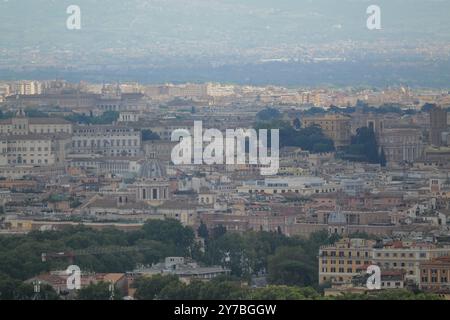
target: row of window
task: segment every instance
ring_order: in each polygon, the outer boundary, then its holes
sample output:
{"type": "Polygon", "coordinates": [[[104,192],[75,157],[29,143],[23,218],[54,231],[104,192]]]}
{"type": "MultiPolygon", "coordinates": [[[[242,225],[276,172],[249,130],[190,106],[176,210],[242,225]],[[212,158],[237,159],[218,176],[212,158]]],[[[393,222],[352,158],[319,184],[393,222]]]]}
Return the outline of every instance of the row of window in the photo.
{"type": "MultiPolygon", "coordinates": [[[[347,254],[343,251],[335,252],[337,251],[333,251],[327,252],[329,251],[323,251],[322,254],[322,256],[329,256],[333,257],[337,256],[342,257],[352,257],[352,251],[348,251],[347,254]]],[[[366,251],[362,254],[363,253],[359,251],[358,250],[354,256],[358,257],[362,256],[367,257],[369,257],[369,253],[370,252],[366,251]]]]}
{"type": "Polygon", "coordinates": [[[91,140],[90,139],[89,144],[87,140],[79,141],[81,140],[75,141],[73,141],[72,146],[75,147],[102,147],[123,146],[138,146],[138,140],[132,140],[130,139],[126,140],[122,140],[118,139],[120,140],[103,140],[103,145],[101,140],[91,140]]]}
{"type": "MultiPolygon", "coordinates": [[[[351,264],[355,263],[355,265],[361,265],[362,261],[360,260],[349,260],[348,259],[347,264],[351,265],[351,264]]],[[[330,264],[334,265],[335,264],[338,262],[339,265],[344,265],[345,263],[345,261],[343,260],[335,261],[337,260],[329,260],[330,264]]],[[[366,260],[362,263],[364,263],[364,265],[370,265],[371,263],[370,261],[366,260]]],[[[322,264],[327,264],[327,260],[322,260],[322,264]]]]}
{"type": "Polygon", "coordinates": [[[44,151],[49,151],[49,147],[40,147],[34,148],[36,147],[31,147],[30,146],[29,151],[27,147],[16,147],[18,148],[12,147],[8,147],[7,149],[3,148],[3,152],[7,151],[8,152],[24,152],[31,151],[29,152],[39,151],[37,152],[44,151]]]}
{"type": "Polygon", "coordinates": [[[448,283],[448,278],[446,277],[442,277],[438,278],[438,277],[433,276],[431,277],[422,277],[421,279],[422,283],[438,283],[439,278],[440,279],[439,283],[448,283]]]}
{"type": "MultiPolygon", "coordinates": [[[[279,190],[275,190],[277,189],[273,190],[273,193],[276,194],[280,191],[282,194],[287,193],[300,193],[300,190],[296,189],[292,189],[284,190],[286,189],[279,190]]],[[[327,193],[334,192],[337,190],[335,189],[323,189],[321,190],[314,190],[314,193],[318,194],[319,193],[327,193]]],[[[264,193],[267,191],[263,190],[256,190],[250,189],[249,192],[250,194],[254,192],[257,193],[264,193]]]]}
{"type": "Polygon", "coordinates": [[[120,129],[108,129],[104,130],[102,129],[98,130],[94,129],[76,129],[74,132],[78,134],[85,133],[125,133],[134,132],[134,129],[124,128],[120,129]]]}
{"type": "MultiPolygon", "coordinates": [[[[436,269],[432,269],[430,270],[431,274],[437,274],[438,272],[438,270],[436,269]]],[[[439,271],[441,272],[441,273],[445,275],[446,273],[447,275],[447,270],[443,269],[439,271]]],[[[428,270],[424,269],[421,271],[425,274],[428,272],[426,271],[428,270]]]]}
{"type": "Polygon", "coordinates": [[[387,262],[383,263],[383,265],[385,268],[389,268],[391,267],[395,268],[400,267],[404,267],[408,266],[410,268],[414,267],[414,263],[396,262],[394,262],[390,263],[387,262]]]}
{"type": "MultiPolygon", "coordinates": [[[[407,256],[414,259],[415,255],[414,253],[407,253],[409,254],[403,253],[392,253],[386,252],[384,253],[384,257],[407,257],[407,256]]],[[[427,256],[426,252],[422,252],[418,254],[420,258],[427,258],[427,256]]],[[[381,252],[377,252],[376,255],[376,257],[382,257],[383,255],[381,252]]]]}
{"type": "MultiPolygon", "coordinates": [[[[27,164],[27,160],[25,159],[17,159],[12,160],[8,160],[8,164],[27,164]]],[[[48,164],[48,159],[37,159],[36,163],[34,159],[31,159],[29,163],[32,164],[40,164],[45,163],[43,164],[48,164]]]]}
{"type": "MultiPolygon", "coordinates": [[[[344,269],[346,268],[340,268],[336,269],[335,267],[331,267],[329,272],[333,273],[337,273],[336,272],[337,269],[339,273],[353,273],[353,269],[351,268],[344,269]]],[[[322,272],[328,272],[328,268],[322,268],[322,272]]]]}

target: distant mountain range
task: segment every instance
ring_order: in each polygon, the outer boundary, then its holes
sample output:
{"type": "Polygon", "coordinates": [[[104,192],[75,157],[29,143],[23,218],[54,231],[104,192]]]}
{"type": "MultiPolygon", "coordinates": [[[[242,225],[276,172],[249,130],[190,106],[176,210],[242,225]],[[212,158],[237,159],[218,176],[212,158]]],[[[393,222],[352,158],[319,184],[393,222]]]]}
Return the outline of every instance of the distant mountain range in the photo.
{"type": "Polygon", "coordinates": [[[403,83],[420,86],[447,86],[449,82],[450,32],[450,0],[179,0],[0,0],[0,77],[4,79],[21,78],[49,78],[62,77],[71,79],[110,80],[132,79],[146,82],[183,81],[218,81],[259,84],[270,83],[287,85],[302,84],[322,84],[343,85],[360,84],[379,85],[403,83]],[[374,3],[381,7],[382,30],[370,31],[366,28],[366,8],[374,3]],[[66,8],[74,3],[81,8],[81,30],[66,30],[67,17],[66,8]]]}
{"type": "Polygon", "coordinates": [[[229,0],[25,0],[0,0],[0,41],[2,49],[38,47],[43,51],[61,48],[91,51],[108,48],[153,49],[155,54],[170,54],[170,50],[190,55],[210,53],[218,53],[228,50],[236,52],[240,50],[265,47],[300,46],[306,44],[344,40],[369,41],[384,39],[390,41],[404,40],[413,45],[424,40],[450,41],[450,1],[445,0],[229,0]],[[382,10],[382,31],[370,31],[366,29],[366,8],[371,4],[379,4],[382,10]],[[82,31],[68,31],[64,25],[67,18],[66,9],[71,4],[80,5],[82,15],[82,31]]]}

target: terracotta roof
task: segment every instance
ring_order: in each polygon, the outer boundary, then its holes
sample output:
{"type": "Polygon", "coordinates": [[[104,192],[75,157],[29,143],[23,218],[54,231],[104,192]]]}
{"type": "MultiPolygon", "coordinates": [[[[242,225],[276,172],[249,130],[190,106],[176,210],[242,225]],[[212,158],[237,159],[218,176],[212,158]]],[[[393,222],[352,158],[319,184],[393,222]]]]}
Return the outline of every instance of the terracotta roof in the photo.
{"type": "Polygon", "coordinates": [[[124,277],[125,277],[125,274],[121,273],[109,273],[105,274],[102,274],[98,275],[97,279],[101,281],[108,282],[113,281],[111,282],[115,283],[119,281],[124,277]]]}

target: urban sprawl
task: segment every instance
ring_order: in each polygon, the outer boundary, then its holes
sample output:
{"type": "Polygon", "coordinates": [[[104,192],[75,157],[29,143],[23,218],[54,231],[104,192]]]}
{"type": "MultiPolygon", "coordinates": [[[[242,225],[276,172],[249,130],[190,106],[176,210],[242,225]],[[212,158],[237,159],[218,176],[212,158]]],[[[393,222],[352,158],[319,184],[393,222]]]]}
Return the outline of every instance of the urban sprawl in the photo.
{"type": "Polygon", "coordinates": [[[392,293],[440,299],[450,297],[450,91],[401,86],[385,88],[288,88],[273,86],[260,87],[213,83],[144,85],[137,83],[72,83],[61,80],[0,81],[0,286],[1,298],[22,299],[62,298],[67,299],[124,298],[128,299],[303,298],[375,297],[392,293]],[[203,129],[279,129],[279,170],[275,176],[263,176],[259,164],[174,164],[170,155],[177,142],[171,139],[174,129],[193,131],[194,121],[202,121],[203,129]],[[367,267],[377,264],[381,269],[381,290],[370,291],[366,285],[367,267]],[[68,265],[78,265],[81,270],[81,289],[67,288],[68,265]]]}

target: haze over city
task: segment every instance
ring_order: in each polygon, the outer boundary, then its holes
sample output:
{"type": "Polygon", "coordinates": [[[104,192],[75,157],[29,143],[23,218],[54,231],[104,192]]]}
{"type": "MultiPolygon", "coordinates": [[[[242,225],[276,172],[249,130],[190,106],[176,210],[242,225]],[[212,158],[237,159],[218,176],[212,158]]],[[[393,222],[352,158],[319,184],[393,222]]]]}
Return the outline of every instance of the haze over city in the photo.
{"type": "MultiPolygon", "coordinates": [[[[303,300],[321,300],[325,307],[310,303],[312,314],[358,316],[393,311],[372,306],[363,313],[329,300],[450,300],[450,18],[450,0],[429,0],[0,0],[0,301],[9,300],[112,300],[104,309],[115,311],[113,300],[145,300],[143,316],[168,319],[265,316],[282,320],[305,315],[303,300]]],[[[126,318],[137,317],[137,303],[130,308],[119,305],[126,318]]],[[[408,320],[406,312],[421,303],[398,308],[408,320]]],[[[40,312],[34,308],[14,307],[14,317],[24,309],[40,312]]],[[[66,312],[86,311],[81,305],[66,312]]],[[[46,306],[45,317],[54,310],[46,306]]]]}
{"type": "Polygon", "coordinates": [[[11,79],[30,78],[64,78],[76,81],[83,80],[103,81],[132,80],[150,83],[216,81],[253,84],[306,85],[354,85],[383,86],[402,83],[413,86],[445,87],[448,71],[437,77],[439,70],[449,71],[449,22],[447,13],[450,9],[449,1],[429,0],[381,0],[376,2],[381,8],[382,30],[366,29],[366,9],[371,3],[364,0],[319,0],[315,1],[303,0],[210,0],[104,1],[81,0],[76,3],[81,9],[81,30],[66,29],[66,8],[73,3],[69,1],[32,0],[10,0],[0,2],[1,56],[0,70],[4,77],[11,79]]]}

